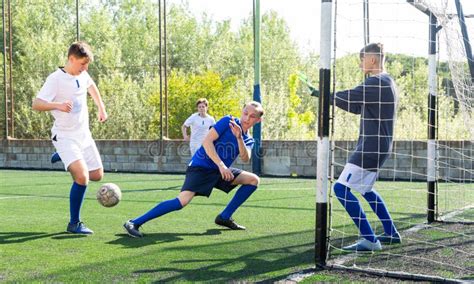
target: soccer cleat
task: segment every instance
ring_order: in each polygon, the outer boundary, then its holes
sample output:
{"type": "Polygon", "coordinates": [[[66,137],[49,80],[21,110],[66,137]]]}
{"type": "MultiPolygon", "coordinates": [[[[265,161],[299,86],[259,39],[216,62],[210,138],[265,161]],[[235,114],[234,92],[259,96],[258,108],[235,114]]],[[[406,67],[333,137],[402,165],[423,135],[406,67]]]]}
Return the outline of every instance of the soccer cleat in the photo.
{"type": "Polygon", "coordinates": [[[50,160],[53,165],[55,163],[61,161],[61,158],[57,152],[53,153],[51,156],[51,160],[50,160]]]}
{"type": "Polygon", "coordinates": [[[399,244],[402,242],[400,234],[397,232],[393,235],[386,235],[385,233],[378,236],[377,237],[378,240],[383,244],[389,244],[387,245],[394,244],[399,244]]]}
{"type": "Polygon", "coordinates": [[[67,230],[67,232],[75,234],[93,234],[93,231],[86,227],[83,222],[79,222],[74,224],[68,223],[67,230]]]}
{"type": "Polygon", "coordinates": [[[246,230],[246,228],[245,227],[238,224],[231,218],[227,220],[222,219],[221,215],[218,215],[215,220],[215,223],[218,225],[226,227],[233,230],[246,230]]]}
{"type": "Polygon", "coordinates": [[[136,238],[140,238],[144,236],[143,235],[139,230],[139,226],[135,224],[130,220],[126,222],[125,223],[123,226],[128,234],[129,235],[132,237],[136,238]]]}
{"type": "Polygon", "coordinates": [[[366,239],[360,239],[360,240],[355,243],[355,244],[344,247],[342,249],[346,251],[364,252],[377,251],[382,249],[382,247],[380,241],[378,240],[374,243],[366,239]]]}

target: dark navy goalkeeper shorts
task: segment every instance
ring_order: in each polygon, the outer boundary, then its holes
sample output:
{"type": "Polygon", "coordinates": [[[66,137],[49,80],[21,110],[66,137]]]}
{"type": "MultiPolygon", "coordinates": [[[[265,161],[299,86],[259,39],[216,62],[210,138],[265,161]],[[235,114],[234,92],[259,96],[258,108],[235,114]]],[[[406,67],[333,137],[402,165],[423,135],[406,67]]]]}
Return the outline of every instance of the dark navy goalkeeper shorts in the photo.
{"type": "MultiPolygon", "coordinates": [[[[221,175],[219,170],[215,169],[211,169],[199,167],[188,166],[184,183],[182,187],[181,191],[190,191],[195,192],[197,196],[204,196],[209,197],[214,187],[227,193],[228,193],[237,186],[232,184],[233,180],[231,181],[226,181],[222,179],[221,175]]],[[[242,173],[242,169],[232,168],[232,167],[228,169],[230,169],[234,176],[234,181],[236,177],[242,173]]]]}

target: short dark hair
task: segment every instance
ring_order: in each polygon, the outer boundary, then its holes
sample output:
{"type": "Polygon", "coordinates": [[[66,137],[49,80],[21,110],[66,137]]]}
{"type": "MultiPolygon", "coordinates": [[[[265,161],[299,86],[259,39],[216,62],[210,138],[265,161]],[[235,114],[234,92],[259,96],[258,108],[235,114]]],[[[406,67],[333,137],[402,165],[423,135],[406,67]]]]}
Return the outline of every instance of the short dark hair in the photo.
{"type": "Polygon", "coordinates": [[[90,60],[88,61],[93,61],[93,54],[91,50],[91,48],[87,43],[82,41],[77,41],[79,42],[74,42],[69,48],[68,53],[68,57],[73,56],[80,59],[83,58],[87,58],[90,60]]]}
{"type": "Polygon", "coordinates": [[[383,44],[381,43],[370,43],[360,50],[360,56],[361,58],[365,56],[367,54],[373,54],[378,55],[380,56],[380,60],[382,63],[384,59],[384,55],[383,44]]]}
{"type": "Polygon", "coordinates": [[[204,98],[201,98],[197,100],[196,105],[197,106],[202,103],[204,103],[207,108],[208,106],[208,100],[204,98]]]}

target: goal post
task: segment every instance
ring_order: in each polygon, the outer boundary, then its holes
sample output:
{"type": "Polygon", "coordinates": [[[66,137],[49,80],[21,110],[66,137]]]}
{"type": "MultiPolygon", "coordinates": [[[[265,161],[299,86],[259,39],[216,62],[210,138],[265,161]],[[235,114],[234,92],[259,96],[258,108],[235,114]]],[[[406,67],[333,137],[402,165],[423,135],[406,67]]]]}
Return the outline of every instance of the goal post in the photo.
{"type": "MultiPolygon", "coordinates": [[[[474,217],[474,109],[474,85],[466,57],[466,41],[458,21],[458,15],[453,7],[446,13],[446,0],[370,0],[372,20],[362,14],[362,8],[367,9],[365,0],[323,1],[321,3],[321,21],[318,140],[316,204],[315,266],[368,272],[393,277],[432,281],[449,281],[463,278],[473,273],[468,264],[472,257],[473,229],[465,224],[474,217]],[[376,236],[389,232],[386,220],[393,220],[402,240],[401,244],[383,243],[382,249],[371,253],[349,252],[343,248],[356,243],[362,236],[354,222],[361,221],[346,212],[345,204],[354,200],[352,196],[345,197],[336,191],[338,200],[331,193],[331,182],[338,179],[354,149],[361,132],[360,116],[332,106],[331,92],[346,90],[359,85],[362,90],[368,86],[359,83],[365,81],[357,66],[360,61],[359,49],[369,37],[362,29],[369,30],[370,23],[371,42],[381,42],[388,49],[386,69],[401,90],[395,123],[394,146],[389,157],[378,171],[374,188],[369,188],[369,192],[380,192],[384,200],[373,201],[355,186],[352,190],[366,214],[358,218],[367,220],[376,236]],[[392,217],[384,218],[376,208],[385,201],[392,217]],[[356,9],[360,9],[360,15],[355,14],[356,9]],[[402,33],[407,30],[413,33],[402,33]]],[[[383,135],[379,127],[378,137],[383,135]]]]}
{"type": "Polygon", "coordinates": [[[320,50],[319,89],[319,106],[318,125],[317,164],[316,207],[315,257],[316,265],[325,267],[328,250],[327,234],[328,228],[328,180],[329,158],[329,121],[330,99],[331,53],[332,37],[332,0],[321,0],[321,27],[320,50]]]}

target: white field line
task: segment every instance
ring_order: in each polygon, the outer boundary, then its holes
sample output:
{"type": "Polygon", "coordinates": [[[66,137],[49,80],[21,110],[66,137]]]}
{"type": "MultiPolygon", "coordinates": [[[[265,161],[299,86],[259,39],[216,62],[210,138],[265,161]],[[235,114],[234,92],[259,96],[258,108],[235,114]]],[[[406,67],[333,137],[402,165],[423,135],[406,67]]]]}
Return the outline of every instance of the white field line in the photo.
{"type": "Polygon", "coordinates": [[[311,190],[315,190],[315,187],[296,187],[294,188],[284,188],[286,189],[280,188],[266,188],[262,190],[264,191],[296,191],[311,190]]]}
{"type": "Polygon", "coordinates": [[[458,215],[462,214],[463,212],[467,210],[474,209],[474,204],[470,204],[460,209],[449,213],[441,217],[441,221],[449,221],[449,219],[451,219],[457,216],[458,215]]]}
{"type": "Polygon", "coordinates": [[[0,196],[0,200],[7,199],[13,199],[28,198],[36,198],[40,196],[0,196]]]}

